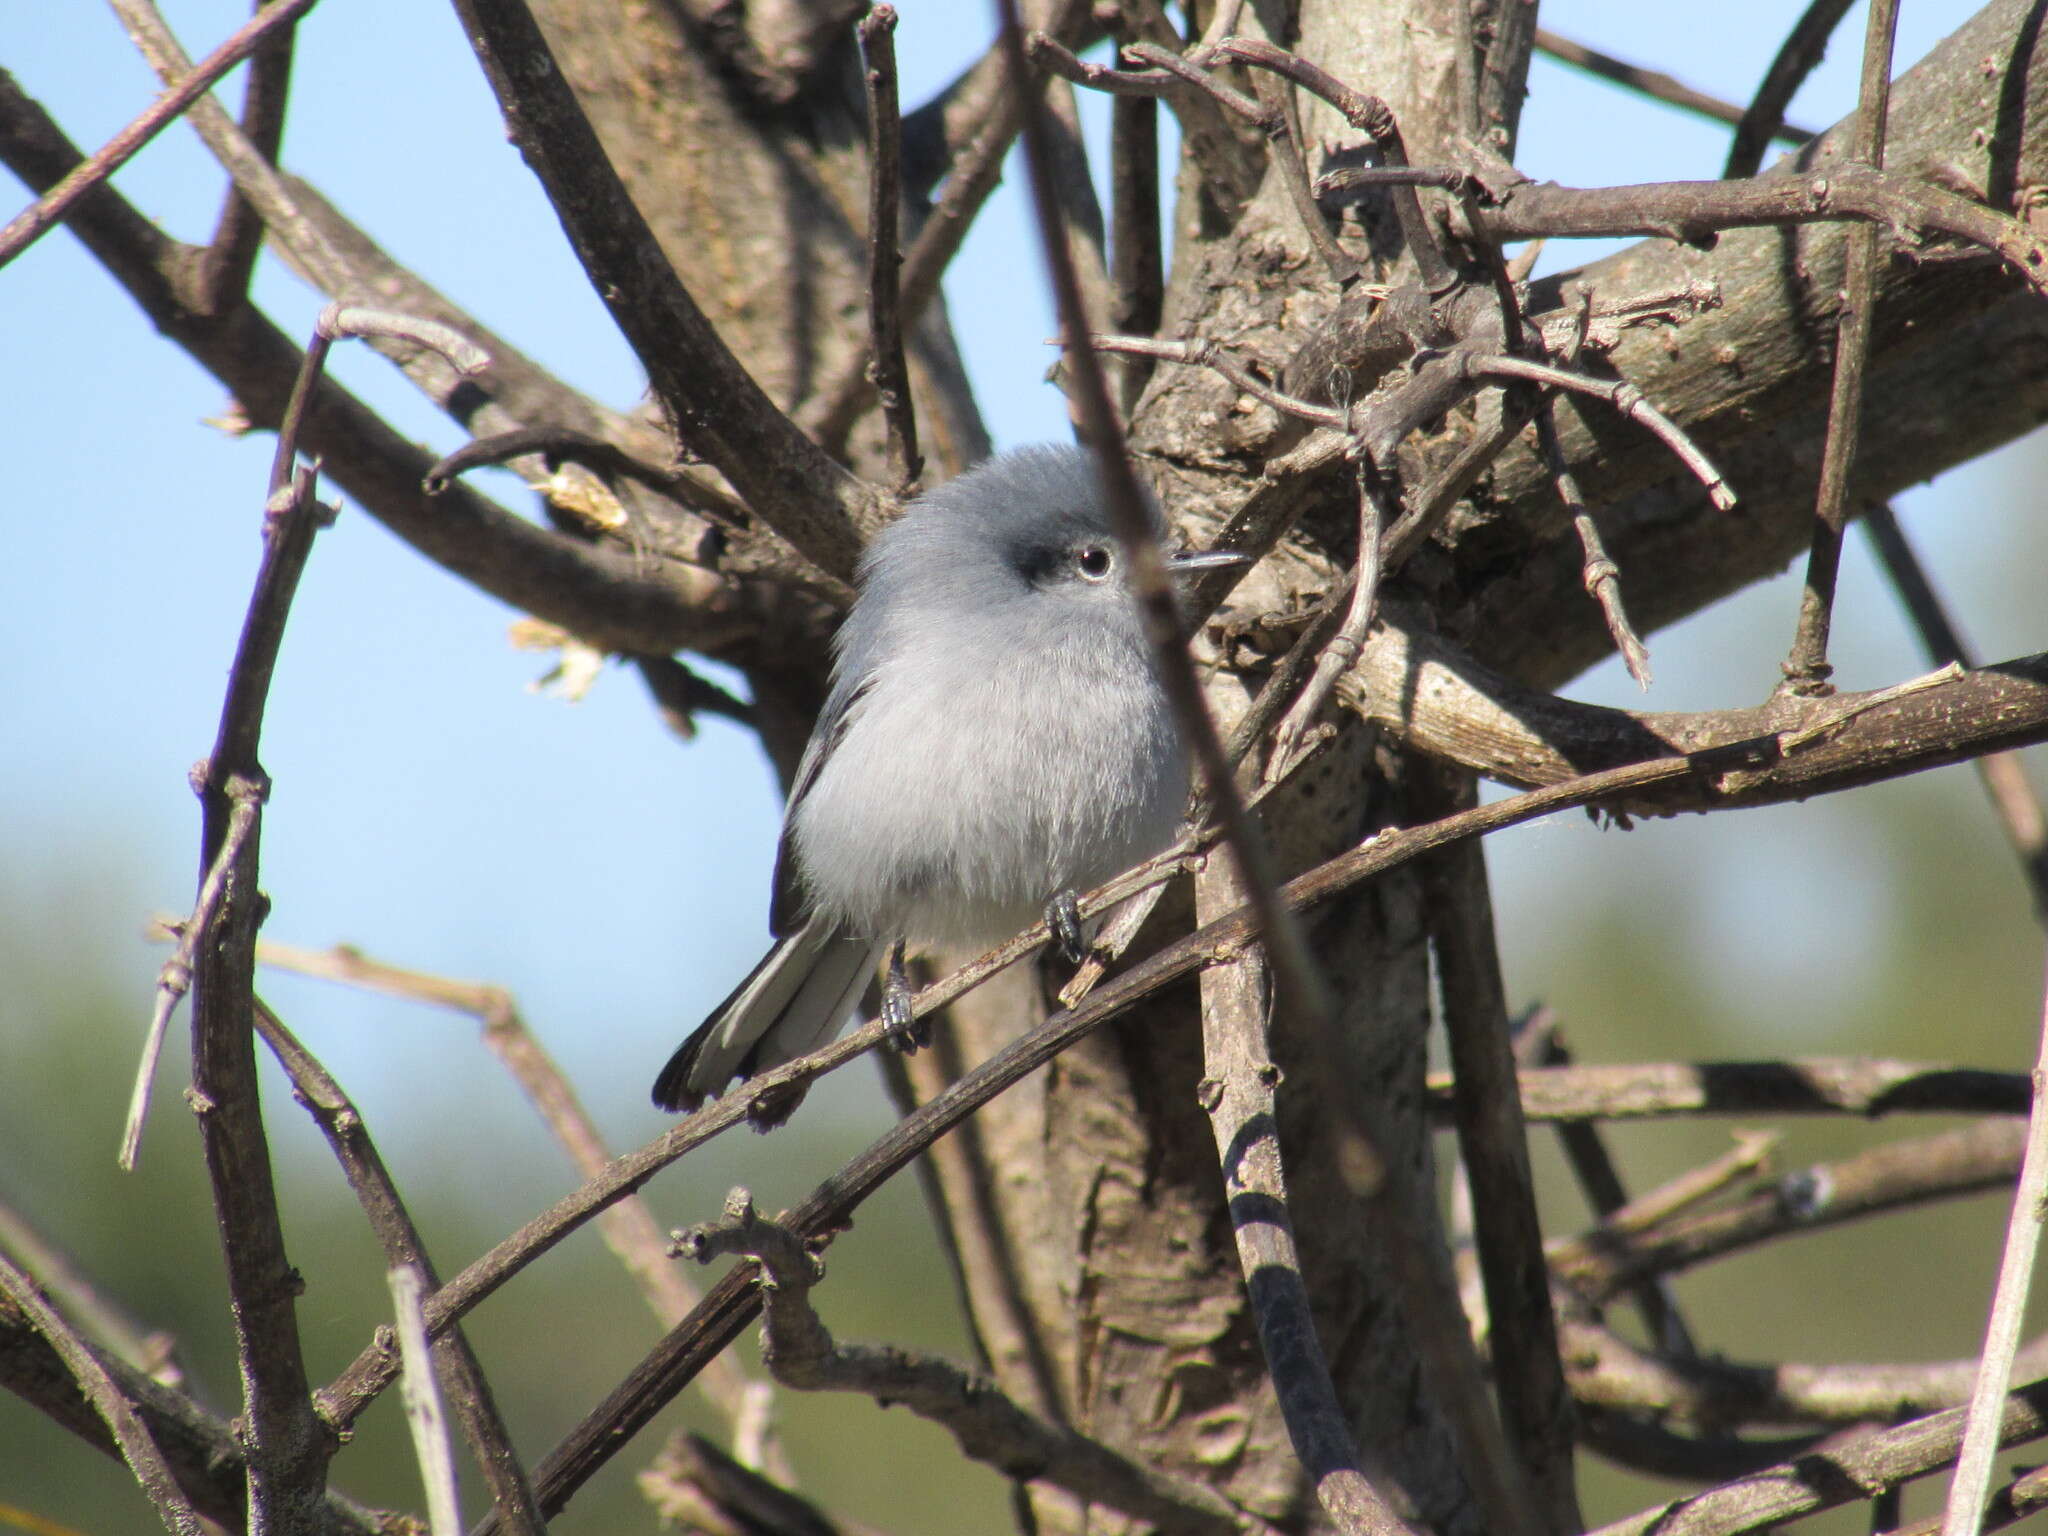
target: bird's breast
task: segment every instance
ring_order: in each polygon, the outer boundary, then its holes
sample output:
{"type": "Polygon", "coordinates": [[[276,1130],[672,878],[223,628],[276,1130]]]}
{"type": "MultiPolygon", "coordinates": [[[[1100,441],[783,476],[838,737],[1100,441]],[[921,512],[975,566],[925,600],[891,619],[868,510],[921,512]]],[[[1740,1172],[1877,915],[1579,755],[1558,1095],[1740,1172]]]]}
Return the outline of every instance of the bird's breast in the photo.
{"type": "Polygon", "coordinates": [[[918,667],[881,666],[791,821],[795,852],[811,901],[873,936],[973,944],[994,943],[1030,922],[1057,890],[1090,888],[1167,844],[1177,827],[1188,789],[1185,756],[1144,651],[1129,645],[1047,645],[1031,634],[1011,646],[917,647],[918,667]]]}

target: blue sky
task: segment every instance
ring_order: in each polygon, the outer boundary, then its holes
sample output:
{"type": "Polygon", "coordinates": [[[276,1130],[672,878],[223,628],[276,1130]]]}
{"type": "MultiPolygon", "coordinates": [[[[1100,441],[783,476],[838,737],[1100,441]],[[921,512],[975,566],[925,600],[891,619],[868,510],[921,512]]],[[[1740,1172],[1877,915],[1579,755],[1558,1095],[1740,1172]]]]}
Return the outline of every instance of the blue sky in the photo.
{"type": "MultiPolygon", "coordinates": [[[[506,644],[512,613],[430,566],[352,507],[317,546],[284,646],[262,754],[276,784],[263,835],[270,937],[316,947],[345,940],[389,961],[510,986],[618,1142],[639,1142],[661,1126],[645,1095],[654,1067],[760,949],[778,805],[762,755],[744,734],[713,719],[687,748],[662,729],[633,675],[613,669],[575,705],[529,690],[546,663],[506,644]]],[[[21,940],[64,966],[125,976],[139,1039],[158,955],[137,937],[147,915],[190,905],[198,832],[185,770],[208,747],[255,560],[269,438],[234,441],[201,422],[224,407],[221,388],[154,335],[117,287],[60,231],[0,273],[8,557],[1,565],[0,891],[21,940]]],[[[576,384],[617,405],[635,398],[640,380],[501,127],[449,9],[397,0],[328,0],[305,22],[285,160],[455,300],[576,384]]],[[[1705,878],[1672,918],[1735,989],[1798,970],[1805,942],[1851,957],[1876,941],[1885,872],[1829,815],[1781,812],[1740,825],[1696,820],[1601,842],[1575,818],[1499,839],[1492,849],[1516,994],[1541,986],[1556,914],[1611,879],[1654,893],[1682,867],[1705,878]],[[1814,911],[1840,927],[1789,938],[1787,915],[1814,911]]],[[[264,990],[393,1135],[479,1107],[522,1114],[463,1026],[399,1003],[280,976],[264,990]]],[[[957,332],[999,444],[1062,435],[1065,411],[1042,377],[1051,322],[1012,176],[963,254],[948,287],[957,332]]],[[[1715,174],[1726,133],[1538,61],[1520,162],[1533,176],[1582,183],[1715,174]]],[[[1905,497],[1901,507],[1988,658],[2041,648],[2033,585],[2002,553],[2018,498],[2009,454],[1905,497]]],[[[7,65],[84,146],[98,144],[148,102],[154,84],[104,11],[38,5],[10,27],[7,65]]],[[[1753,88],[1784,24],[1785,5],[1729,0],[1712,29],[1675,25],[1667,6],[1550,0],[1546,25],[1733,98],[1753,88]]],[[[1755,703],[1770,688],[1797,600],[1783,581],[1653,641],[1659,709],[1755,703]]],[[[1837,652],[1846,686],[1874,686],[1924,670],[1857,542],[1845,576],[1837,652]]],[[[120,174],[122,191],[181,237],[204,238],[222,180],[181,125],[120,174]]],[[[899,36],[907,102],[920,100],[982,46],[989,25],[980,6],[906,0],[899,36]]],[[[369,352],[341,348],[334,369],[417,437],[450,449],[461,437],[369,352]]],[[[1794,115],[1831,123],[1852,101],[1860,7],[1794,115]]],[[[243,18],[241,4],[193,0],[167,8],[191,52],[202,53],[243,18]]],[[[281,324],[303,336],[320,301],[267,259],[257,293],[281,324]]],[[[1932,46],[1953,6],[1907,3],[1898,53],[1908,61],[1932,46]]],[[[826,1099],[858,1124],[885,1113],[867,1082],[848,1080],[826,1099]]],[[[1571,690],[1610,703],[1636,700],[1617,668],[1604,667],[1571,690]]],[[[36,1026],[0,988],[0,1038],[36,1026]]],[[[524,491],[501,476],[479,482],[523,511],[524,491]]]]}

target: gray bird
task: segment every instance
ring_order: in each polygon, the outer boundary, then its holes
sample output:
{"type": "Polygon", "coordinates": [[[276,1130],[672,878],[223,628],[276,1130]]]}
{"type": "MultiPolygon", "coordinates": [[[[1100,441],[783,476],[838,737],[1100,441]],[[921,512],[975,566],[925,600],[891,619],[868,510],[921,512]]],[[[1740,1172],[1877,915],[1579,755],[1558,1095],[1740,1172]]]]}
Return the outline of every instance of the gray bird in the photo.
{"type": "MultiPolygon", "coordinates": [[[[770,925],[780,941],[731,995],[675,1052],[654,1084],[653,1101],[667,1111],[688,1111],[728,1085],[817,1049],[839,1031],[887,952],[884,1016],[901,1030],[910,1024],[903,942],[989,949],[1046,914],[1072,955],[1081,943],[1072,898],[1166,847],[1175,835],[1189,791],[1189,759],[1159,680],[1089,453],[1044,444],[993,458],[918,499],[865,550],[857,599],[836,637],[834,683],[796,773],[778,852],[770,925]]],[[[1176,571],[1240,562],[1240,555],[1212,553],[1169,557],[1176,571]]],[[[770,1123],[794,1108],[794,1097],[761,1113],[770,1123]]]]}

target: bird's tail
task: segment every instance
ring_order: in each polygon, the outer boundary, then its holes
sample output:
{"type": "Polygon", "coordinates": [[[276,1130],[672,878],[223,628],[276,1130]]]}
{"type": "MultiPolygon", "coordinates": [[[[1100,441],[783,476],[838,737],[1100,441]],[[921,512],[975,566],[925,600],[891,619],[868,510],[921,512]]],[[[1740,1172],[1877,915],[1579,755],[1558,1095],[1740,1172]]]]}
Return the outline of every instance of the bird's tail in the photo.
{"type": "MultiPolygon", "coordinates": [[[[677,1049],[655,1081],[652,1098],[657,1107],[670,1112],[689,1112],[736,1078],[747,1078],[817,1049],[833,1037],[856,1006],[885,946],[849,934],[831,921],[815,916],[797,931],[780,940],[730,996],[677,1049]]],[[[799,1092],[764,1118],[773,1124],[795,1107],[799,1092]]]]}

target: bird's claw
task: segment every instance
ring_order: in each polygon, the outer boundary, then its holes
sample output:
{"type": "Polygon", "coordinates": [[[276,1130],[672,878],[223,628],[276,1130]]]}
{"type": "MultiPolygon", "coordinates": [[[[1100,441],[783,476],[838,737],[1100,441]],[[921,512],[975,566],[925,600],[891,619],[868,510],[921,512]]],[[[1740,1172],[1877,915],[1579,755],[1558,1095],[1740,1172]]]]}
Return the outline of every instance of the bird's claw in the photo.
{"type": "Polygon", "coordinates": [[[1070,890],[1061,890],[1047,902],[1044,919],[1067,963],[1079,965],[1086,959],[1088,949],[1075,894],[1070,890]]]}
{"type": "Polygon", "coordinates": [[[899,943],[892,947],[882,990],[881,1018],[898,1049],[908,1055],[931,1043],[931,1020],[917,1018],[913,1010],[913,994],[904,961],[904,946],[899,943]]]}

